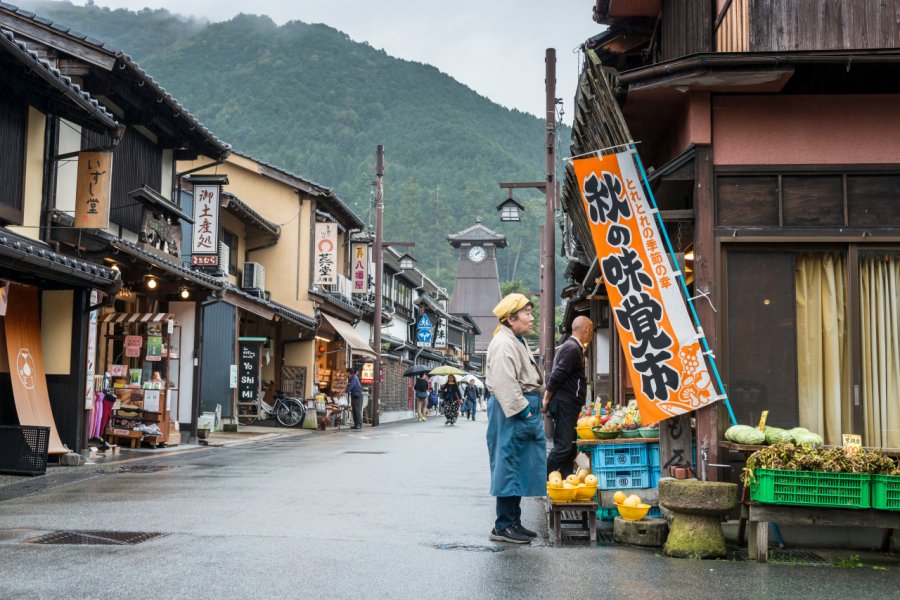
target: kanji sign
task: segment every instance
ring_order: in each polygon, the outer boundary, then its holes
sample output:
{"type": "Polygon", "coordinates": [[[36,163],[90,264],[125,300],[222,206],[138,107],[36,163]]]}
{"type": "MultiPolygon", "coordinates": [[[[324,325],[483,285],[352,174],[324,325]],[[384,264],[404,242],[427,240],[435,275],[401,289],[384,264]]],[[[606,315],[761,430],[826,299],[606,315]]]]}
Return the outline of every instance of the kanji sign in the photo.
{"type": "Polygon", "coordinates": [[[316,285],[331,285],[336,283],[337,273],[337,224],[325,222],[316,224],[314,246],[314,270],[315,274],[314,281],[316,285]]]}
{"type": "Polygon", "coordinates": [[[678,288],[676,276],[665,253],[665,248],[630,151],[616,154],[573,161],[592,235],[643,422],[650,423],[695,410],[718,399],[704,360],[698,335],[688,315],[685,301],[678,288]]]}
{"type": "Polygon", "coordinates": [[[194,221],[192,233],[191,261],[193,265],[218,266],[219,260],[218,224],[219,216],[219,185],[194,185],[193,212],[194,221]]]}
{"type": "Polygon", "coordinates": [[[355,243],[351,245],[351,256],[352,262],[351,266],[352,288],[352,294],[368,294],[368,245],[365,243],[355,243]]]}
{"type": "Polygon", "coordinates": [[[110,199],[110,194],[112,174],[112,152],[80,152],[78,159],[76,189],[75,228],[104,229],[109,227],[110,199]]]}
{"type": "Polygon", "coordinates": [[[365,384],[369,384],[373,383],[374,379],[374,363],[368,362],[363,364],[361,371],[360,378],[360,382],[365,384]]]}
{"type": "Polygon", "coordinates": [[[447,348],[448,346],[447,342],[448,322],[447,318],[443,317],[439,317],[437,321],[437,326],[434,332],[434,348],[447,348]]]}

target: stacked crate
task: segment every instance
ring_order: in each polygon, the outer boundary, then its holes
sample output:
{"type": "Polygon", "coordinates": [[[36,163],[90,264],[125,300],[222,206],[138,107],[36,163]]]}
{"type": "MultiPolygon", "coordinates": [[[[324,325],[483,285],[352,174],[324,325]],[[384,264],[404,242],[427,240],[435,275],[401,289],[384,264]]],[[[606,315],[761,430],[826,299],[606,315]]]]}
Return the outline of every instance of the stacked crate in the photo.
{"type": "Polygon", "coordinates": [[[598,516],[603,520],[612,520],[617,514],[612,497],[614,492],[620,490],[627,495],[636,494],[652,506],[648,514],[649,517],[659,516],[658,497],[655,489],[659,476],[659,445],[640,442],[593,445],[591,466],[593,474],[598,478],[598,516]],[[655,472],[653,467],[651,446],[655,446],[655,472]]]}

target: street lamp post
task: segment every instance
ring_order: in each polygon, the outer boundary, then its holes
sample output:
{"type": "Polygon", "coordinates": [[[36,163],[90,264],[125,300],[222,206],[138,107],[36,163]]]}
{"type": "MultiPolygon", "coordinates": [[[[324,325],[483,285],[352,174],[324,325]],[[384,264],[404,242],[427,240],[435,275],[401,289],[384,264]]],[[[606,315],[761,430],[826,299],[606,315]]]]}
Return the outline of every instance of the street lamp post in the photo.
{"type": "Polygon", "coordinates": [[[501,220],[519,220],[515,208],[522,209],[521,205],[514,201],[511,190],[515,188],[531,188],[543,191],[545,195],[545,218],[541,236],[541,252],[540,289],[541,317],[539,328],[540,350],[545,377],[552,369],[554,346],[555,299],[555,217],[557,185],[555,176],[556,168],[556,147],[555,143],[556,125],[556,56],[555,49],[550,48],[546,50],[545,61],[546,117],[546,178],[543,182],[500,183],[500,188],[510,190],[510,197],[497,207],[501,212],[501,220]],[[504,214],[511,218],[503,219],[504,214]]]}

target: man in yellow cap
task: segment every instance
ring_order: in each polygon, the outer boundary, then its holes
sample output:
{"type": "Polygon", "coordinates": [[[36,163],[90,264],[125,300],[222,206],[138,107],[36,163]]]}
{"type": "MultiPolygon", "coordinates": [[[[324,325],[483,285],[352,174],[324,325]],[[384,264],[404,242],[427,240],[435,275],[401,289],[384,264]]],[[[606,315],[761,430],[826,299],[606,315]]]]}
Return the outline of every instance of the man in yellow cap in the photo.
{"type": "Polygon", "coordinates": [[[487,441],[491,471],[491,495],[496,496],[496,521],[489,538],[494,540],[520,544],[529,543],[537,534],[521,525],[521,503],[522,496],[545,496],[546,445],[542,418],[540,392],[544,378],[523,336],[532,330],[534,319],[532,312],[533,304],[525,295],[515,293],[505,296],[492,311],[500,321],[486,354],[486,385],[492,394],[487,406],[488,418],[487,441]]]}

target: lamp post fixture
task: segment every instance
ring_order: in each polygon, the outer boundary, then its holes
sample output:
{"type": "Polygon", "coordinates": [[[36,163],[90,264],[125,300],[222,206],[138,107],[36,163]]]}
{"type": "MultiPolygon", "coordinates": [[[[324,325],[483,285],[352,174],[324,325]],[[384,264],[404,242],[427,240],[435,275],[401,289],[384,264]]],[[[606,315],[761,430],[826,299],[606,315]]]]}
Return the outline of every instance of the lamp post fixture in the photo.
{"type": "MultiPolygon", "coordinates": [[[[373,337],[376,354],[372,389],[371,416],[372,427],[379,425],[379,409],[381,386],[381,327],[383,276],[383,247],[413,247],[415,242],[383,242],[383,214],[384,210],[383,199],[384,151],[383,145],[377,145],[376,150],[375,210],[376,214],[376,222],[374,246],[375,264],[375,290],[373,327],[374,331],[373,337]]],[[[400,259],[400,270],[413,269],[416,260],[406,252],[400,259]]]]}
{"type": "Polygon", "coordinates": [[[501,212],[501,221],[519,221],[518,212],[513,205],[524,208],[512,198],[512,188],[531,188],[543,191],[545,195],[545,219],[542,235],[541,253],[540,290],[541,316],[539,335],[540,352],[545,376],[549,376],[552,368],[554,345],[555,299],[555,212],[558,187],[556,179],[556,146],[555,142],[556,128],[556,49],[548,48],[545,55],[546,126],[545,135],[546,157],[545,182],[500,183],[500,188],[509,190],[509,198],[497,207],[501,212]]]}

